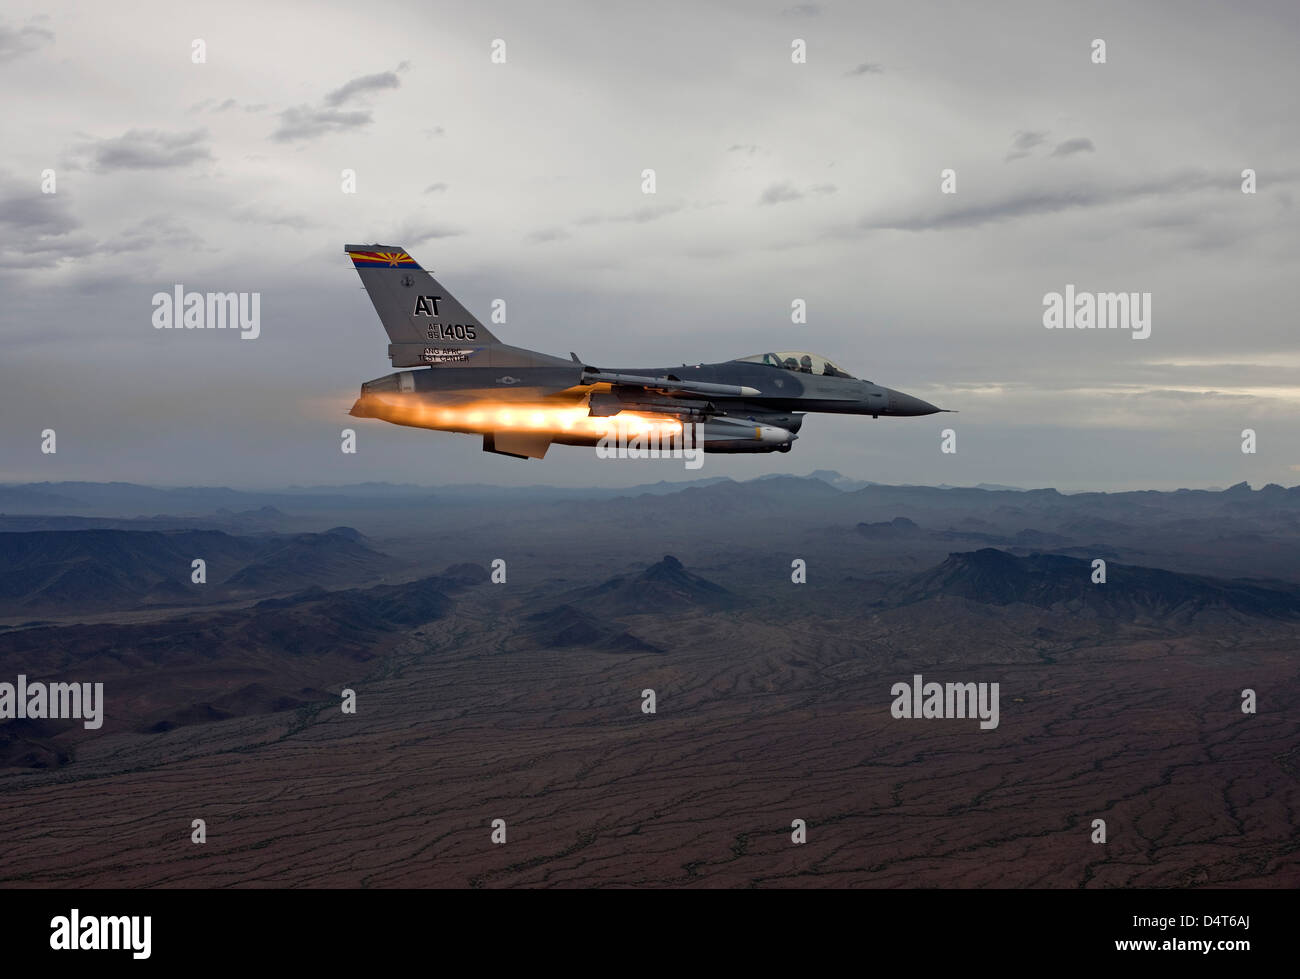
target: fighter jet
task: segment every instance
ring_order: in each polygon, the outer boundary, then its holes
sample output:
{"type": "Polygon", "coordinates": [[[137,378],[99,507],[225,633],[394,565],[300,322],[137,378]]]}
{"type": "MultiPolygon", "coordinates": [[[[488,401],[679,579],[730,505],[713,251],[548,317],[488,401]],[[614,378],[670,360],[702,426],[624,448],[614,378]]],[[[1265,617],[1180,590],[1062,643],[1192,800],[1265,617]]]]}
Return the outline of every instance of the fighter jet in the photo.
{"type": "Polygon", "coordinates": [[[668,439],[692,432],[704,451],[724,453],[789,452],[807,412],[886,416],[920,416],[944,410],[920,399],[853,376],[822,356],[804,352],[766,352],[717,363],[669,368],[606,368],[588,364],[572,352],[568,360],[503,343],[401,247],[376,244],[344,246],[389,336],[388,355],[394,368],[409,368],[364,383],[349,414],[414,427],[480,435],[484,451],[520,458],[543,458],[552,443],[593,446],[611,438],[615,429],[640,437],[668,439]]]}

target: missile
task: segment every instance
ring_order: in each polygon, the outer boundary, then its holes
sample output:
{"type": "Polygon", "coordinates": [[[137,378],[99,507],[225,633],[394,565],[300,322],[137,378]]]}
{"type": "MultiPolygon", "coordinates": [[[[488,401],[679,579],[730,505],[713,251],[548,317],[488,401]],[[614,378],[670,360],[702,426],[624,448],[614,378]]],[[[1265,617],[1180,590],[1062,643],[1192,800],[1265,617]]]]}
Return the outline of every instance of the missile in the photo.
{"type": "Polygon", "coordinates": [[[581,379],[584,384],[606,383],[631,386],[650,389],[726,397],[756,397],[762,393],[754,387],[688,381],[669,375],[659,377],[601,371],[585,371],[581,379]]]}
{"type": "Polygon", "coordinates": [[[721,453],[753,453],[777,451],[787,451],[798,436],[788,430],[775,426],[760,424],[739,419],[716,417],[700,425],[705,451],[721,453]]]}

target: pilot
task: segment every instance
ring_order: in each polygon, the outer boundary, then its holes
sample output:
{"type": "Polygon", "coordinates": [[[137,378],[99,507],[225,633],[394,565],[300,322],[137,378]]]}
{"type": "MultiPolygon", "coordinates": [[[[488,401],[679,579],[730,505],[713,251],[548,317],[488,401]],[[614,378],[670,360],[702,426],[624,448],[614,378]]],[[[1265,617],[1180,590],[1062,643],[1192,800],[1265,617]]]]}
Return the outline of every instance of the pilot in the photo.
{"type": "Polygon", "coordinates": [[[798,370],[799,365],[795,357],[791,356],[786,358],[783,365],[787,369],[794,370],[798,370]]]}
{"type": "Polygon", "coordinates": [[[803,354],[800,359],[800,371],[812,374],[812,360],[809,354],[803,354]]]}
{"type": "Polygon", "coordinates": [[[826,361],[824,365],[823,374],[827,376],[834,376],[836,372],[835,369],[829,361],[826,361]]]}

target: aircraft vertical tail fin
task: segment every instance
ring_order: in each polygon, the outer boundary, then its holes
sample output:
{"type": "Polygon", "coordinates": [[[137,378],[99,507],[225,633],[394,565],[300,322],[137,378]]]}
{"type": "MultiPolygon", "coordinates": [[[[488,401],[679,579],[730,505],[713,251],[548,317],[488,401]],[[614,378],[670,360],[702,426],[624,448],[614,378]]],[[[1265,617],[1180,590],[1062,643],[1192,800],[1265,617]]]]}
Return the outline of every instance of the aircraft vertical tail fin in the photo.
{"type": "Polygon", "coordinates": [[[345,250],[352,261],[390,339],[389,355],[394,366],[412,366],[439,362],[450,356],[443,351],[466,346],[481,347],[501,343],[494,335],[400,246],[374,245],[345,245],[345,250]]]}

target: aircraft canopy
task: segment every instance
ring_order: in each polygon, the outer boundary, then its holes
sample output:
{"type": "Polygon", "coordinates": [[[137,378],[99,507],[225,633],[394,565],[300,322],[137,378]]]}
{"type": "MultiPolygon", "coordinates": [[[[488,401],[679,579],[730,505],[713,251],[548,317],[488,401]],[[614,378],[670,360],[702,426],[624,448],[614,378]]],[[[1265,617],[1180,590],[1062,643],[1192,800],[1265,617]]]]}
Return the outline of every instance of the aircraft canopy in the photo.
{"type": "Polygon", "coordinates": [[[739,362],[757,363],[793,371],[852,379],[852,375],[842,370],[827,359],[819,355],[806,352],[770,352],[739,358],[739,362]]]}

